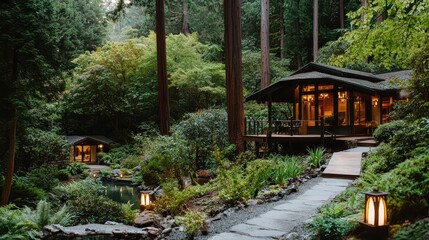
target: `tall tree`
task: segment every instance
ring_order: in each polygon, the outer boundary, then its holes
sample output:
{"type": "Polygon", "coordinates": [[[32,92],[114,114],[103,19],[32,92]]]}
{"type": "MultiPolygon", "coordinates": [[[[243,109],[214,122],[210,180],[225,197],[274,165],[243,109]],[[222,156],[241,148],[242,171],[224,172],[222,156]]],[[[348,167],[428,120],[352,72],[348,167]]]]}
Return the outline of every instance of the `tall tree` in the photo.
{"type": "Polygon", "coordinates": [[[261,88],[265,88],[265,87],[269,86],[270,82],[269,61],[269,21],[269,0],[261,0],[261,27],[260,31],[261,41],[261,88]]]}
{"type": "Polygon", "coordinates": [[[242,59],[241,30],[241,0],[224,0],[224,15],[225,37],[225,55],[227,99],[228,125],[228,134],[230,142],[236,145],[238,151],[244,151],[243,134],[244,136],[244,117],[243,96],[242,77],[241,73],[242,69],[241,63],[242,59]]]}
{"type": "Polygon", "coordinates": [[[156,0],[156,28],[157,50],[157,58],[158,90],[159,107],[160,121],[160,135],[168,135],[170,131],[170,120],[169,97],[168,87],[167,70],[166,50],[165,27],[164,0],[156,0]]]}
{"type": "Polygon", "coordinates": [[[319,36],[318,38],[319,32],[319,11],[318,0],[312,0],[314,1],[313,12],[313,61],[316,61],[318,53],[318,42],[319,36]]]}

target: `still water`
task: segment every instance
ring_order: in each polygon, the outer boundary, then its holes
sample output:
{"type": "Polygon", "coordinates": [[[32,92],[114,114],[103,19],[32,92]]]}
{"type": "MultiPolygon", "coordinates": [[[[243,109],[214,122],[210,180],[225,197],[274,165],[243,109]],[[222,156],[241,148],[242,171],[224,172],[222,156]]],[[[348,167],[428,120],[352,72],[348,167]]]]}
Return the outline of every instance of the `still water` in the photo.
{"type": "Polygon", "coordinates": [[[133,204],[132,208],[134,209],[138,209],[139,208],[139,204],[138,202],[139,198],[139,194],[136,187],[124,184],[125,183],[115,182],[103,182],[103,184],[106,188],[106,196],[113,200],[117,202],[123,203],[127,203],[128,201],[132,204],[133,204]]]}

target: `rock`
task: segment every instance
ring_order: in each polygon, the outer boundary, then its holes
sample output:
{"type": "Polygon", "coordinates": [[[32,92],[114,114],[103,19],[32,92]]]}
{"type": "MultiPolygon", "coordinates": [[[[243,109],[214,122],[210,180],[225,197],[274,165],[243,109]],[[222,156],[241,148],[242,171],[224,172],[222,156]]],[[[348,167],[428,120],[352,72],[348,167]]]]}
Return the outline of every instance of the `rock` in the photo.
{"type": "Polygon", "coordinates": [[[209,223],[215,221],[221,220],[221,214],[217,214],[216,216],[207,220],[209,223]]]}
{"type": "Polygon", "coordinates": [[[165,219],[161,221],[160,225],[165,229],[171,228],[174,227],[175,223],[175,220],[170,218],[171,219],[165,219]]]}
{"type": "Polygon", "coordinates": [[[172,232],[172,228],[167,228],[163,230],[161,234],[164,235],[168,235],[172,232]]]}
{"type": "Polygon", "coordinates": [[[257,199],[250,199],[247,201],[247,205],[249,206],[253,206],[257,205],[257,199]]]}
{"type": "Polygon", "coordinates": [[[113,177],[119,177],[122,172],[120,169],[113,169],[112,172],[113,177]]]}
{"type": "Polygon", "coordinates": [[[152,227],[147,227],[143,229],[148,232],[148,236],[153,239],[160,235],[160,230],[158,228],[152,227]]]}
{"type": "Polygon", "coordinates": [[[139,165],[135,167],[132,169],[135,173],[136,172],[141,171],[141,166],[139,165]]]}
{"type": "Polygon", "coordinates": [[[107,221],[103,224],[108,225],[115,225],[119,224],[119,223],[112,221],[107,221]]]}
{"type": "Polygon", "coordinates": [[[153,225],[155,221],[159,221],[157,220],[161,218],[161,216],[152,211],[145,211],[141,213],[140,213],[138,217],[134,219],[134,226],[144,228],[142,227],[147,227],[153,225]]]}
{"type": "Polygon", "coordinates": [[[292,232],[288,234],[284,240],[300,240],[301,238],[299,234],[295,232],[292,232]]]}
{"type": "Polygon", "coordinates": [[[275,196],[269,199],[270,202],[275,202],[280,200],[281,199],[277,196],[275,196]]]}
{"type": "Polygon", "coordinates": [[[235,211],[231,208],[228,209],[223,212],[223,215],[227,217],[228,217],[235,211]]]}

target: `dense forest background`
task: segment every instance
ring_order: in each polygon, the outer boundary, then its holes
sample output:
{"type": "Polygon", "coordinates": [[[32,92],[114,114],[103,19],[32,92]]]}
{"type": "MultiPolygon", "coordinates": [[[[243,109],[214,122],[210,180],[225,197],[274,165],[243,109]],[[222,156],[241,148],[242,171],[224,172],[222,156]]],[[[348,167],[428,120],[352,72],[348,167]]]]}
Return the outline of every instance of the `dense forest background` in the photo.
{"type": "MultiPolygon", "coordinates": [[[[156,82],[155,2],[143,0],[129,2],[107,2],[99,0],[68,0],[64,1],[40,0],[18,1],[11,0],[0,3],[0,40],[1,44],[0,61],[0,142],[1,172],[3,172],[10,152],[8,147],[16,128],[16,164],[26,167],[56,159],[64,159],[65,135],[81,134],[90,135],[103,134],[120,143],[128,142],[135,133],[156,133],[158,118],[157,87],[156,82]]],[[[319,1],[319,62],[375,72],[382,72],[410,68],[408,57],[423,44],[428,24],[427,1],[412,3],[375,0],[363,8],[358,0],[344,1],[345,22],[341,29],[339,1],[319,1]],[[378,21],[380,13],[385,21],[378,21]]],[[[197,1],[193,0],[168,0],[166,6],[167,56],[172,124],[188,113],[210,108],[223,108],[225,104],[225,79],[223,59],[223,2],[218,0],[197,1]]],[[[271,1],[269,13],[270,47],[270,78],[273,83],[312,60],[313,0],[282,0],[271,1]]],[[[260,89],[261,69],[260,37],[261,1],[247,0],[242,2],[243,81],[245,96],[260,89]]],[[[248,103],[245,108],[254,109],[258,107],[248,103]]]]}

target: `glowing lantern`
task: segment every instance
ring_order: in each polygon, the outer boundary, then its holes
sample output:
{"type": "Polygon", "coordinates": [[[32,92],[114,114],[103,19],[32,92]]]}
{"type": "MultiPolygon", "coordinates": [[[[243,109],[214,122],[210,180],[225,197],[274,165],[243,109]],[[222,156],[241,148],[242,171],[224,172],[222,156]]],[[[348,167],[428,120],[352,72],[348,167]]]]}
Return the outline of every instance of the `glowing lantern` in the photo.
{"type": "Polygon", "coordinates": [[[380,239],[387,237],[388,233],[387,214],[387,202],[386,200],[388,193],[379,191],[376,189],[372,191],[365,192],[365,211],[364,220],[361,224],[368,227],[368,234],[374,237],[378,237],[380,239]]]}
{"type": "Polygon", "coordinates": [[[141,191],[140,194],[140,211],[143,211],[149,207],[151,203],[150,198],[150,192],[148,191],[141,191]]]}
{"type": "Polygon", "coordinates": [[[123,178],[123,173],[120,173],[120,178],[123,178]]]}

